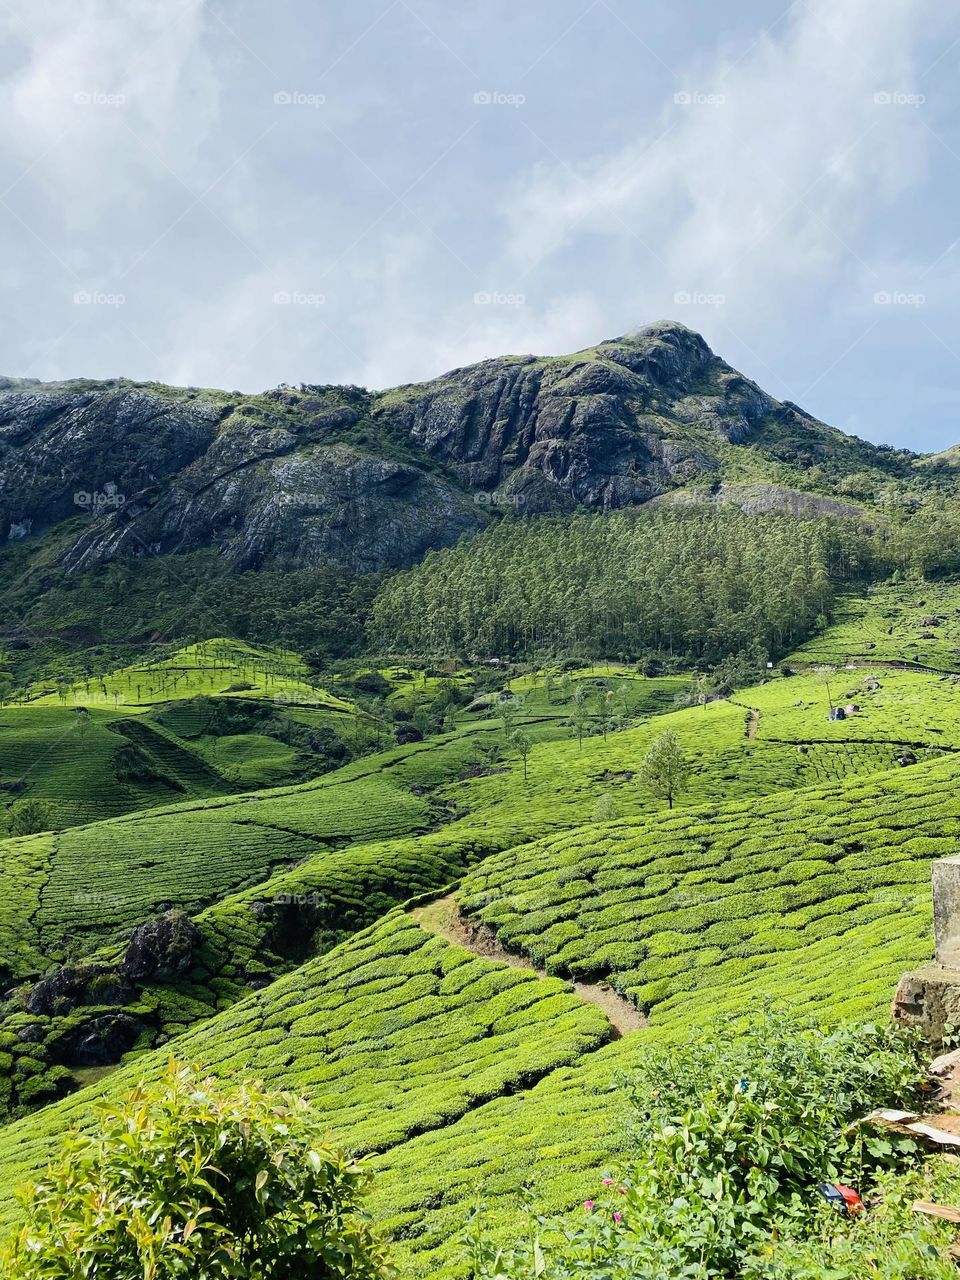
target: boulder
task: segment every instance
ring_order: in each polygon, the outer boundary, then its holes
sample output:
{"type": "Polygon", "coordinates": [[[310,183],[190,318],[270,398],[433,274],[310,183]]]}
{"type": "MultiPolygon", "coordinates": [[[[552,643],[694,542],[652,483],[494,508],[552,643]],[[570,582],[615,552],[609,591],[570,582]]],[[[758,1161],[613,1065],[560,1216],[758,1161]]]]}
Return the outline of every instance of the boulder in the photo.
{"type": "Polygon", "coordinates": [[[134,929],[120,967],[121,977],[133,981],[170,981],[187,973],[192,965],[194,952],[201,940],[200,932],[187,914],[179,909],[172,909],[134,929]]]}
{"type": "Polygon", "coordinates": [[[23,1007],[30,1013],[49,1016],[68,1013],[78,1004],[84,1003],[88,987],[95,980],[110,972],[106,966],[99,965],[62,966],[44,977],[27,989],[23,1007]]]}
{"type": "Polygon", "coordinates": [[[118,1062],[124,1053],[133,1047],[142,1029],[142,1025],[137,1019],[126,1013],[118,1011],[100,1015],[81,1025],[60,1049],[71,1066],[81,1067],[109,1065],[118,1062]]]}
{"type": "Polygon", "coordinates": [[[900,981],[893,1000],[892,1017],[898,1025],[918,1028],[933,1047],[942,1045],[946,1026],[960,1023],[960,970],[932,963],[905,975],[900,981]]]}

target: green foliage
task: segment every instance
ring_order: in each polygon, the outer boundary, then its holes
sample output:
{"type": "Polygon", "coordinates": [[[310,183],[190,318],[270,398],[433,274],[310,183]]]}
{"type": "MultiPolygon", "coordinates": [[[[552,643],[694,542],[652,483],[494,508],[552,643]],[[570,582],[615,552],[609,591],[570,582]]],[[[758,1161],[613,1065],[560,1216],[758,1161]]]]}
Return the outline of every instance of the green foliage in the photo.
{"type": "Polygon", "coordinates": [[[674,732],[667,730],[654,739],[643,759],[638,775],[639,782],[656,796],[667,801],[668,807],[672,809],[676,795],[684,786],[689,776],[689,767],[679,740],[674,732]]]}
{"type": "Polygon", "coordinates": [[[50,829],[53,824],[50,806],[40,798],[27,798],[14,801],[10,808],[9,829],[12,836],[32,835],[50,829]]]}
{"type": "Polygon", "coordinates": [[[852,1220],[825,1213],[814,1231],[788,1232],[769,1244],[762,1254],[744,1260],[744,1280],[863,1280],[867,1276],[880,1280],[956,1280],[956,1262],[947,1251],[955,1241],[956,1225],[915,1213],[912,1206],[917,1199],[955,1206],[960,1200],[960,1176],[948,1157],[929,1159],[919,1168],[878,1173],[869,1211],[852,1220]]]}
{"type": "Polygon", "coordinates": [[[189,1068],[171,1063],[160,1084],[136,1088],[120,1105],[102,1111],[96,1137],[73,1132],[65,1138],[62,1154],[36,1183],[23,1192],[27,1221],[7,1244],[0,1259],[9,1280],[128,1280],[136,1274],[146,1280],[293,1280],[312,1275],[338,1280],[371,1280],[385,1273],[385,1252],[360,1210],[368,1175],[325,1139],[320,1119],[299,1098],[269,1093],[253,1082],[226,1089],[189,1068]]]}
{"type": "MultiPolygon", "coordinates": [[[[32,544],[0,559],[0,588],[15,595],[17,613],[31,634],[52,635],[68,630],[91,645],[139,644],[156,635],[193,641],[227,635],[241,641],[309,650],[324,660],[346,656],[363,648],[369,605],[380,581],[378,576],[355,577],[331,568],[292,571],[260,570],[235,574],[217,552],[206,551],[101,565],[74,575],[44,562],[43,548],[32,544]],[[37,556],[37,570],[31,571],[29,556],[37,556]]],[[[41,659],[62,661],[69,648],[49,643],[38,651],[15,655],[21,671],[32,674],[41,659]]]]}
{"type": "Polygon", "coordinates": [[[615,820],[618,816],[616,803],[611,794],[605,790],[598,799],[594,807],[592,818],[594,822],[605,822],[615,820]]]}
{"type": "MultiPolygon", "coordinates": [[[[882,1008],[903,971],[929,951],[931,859],[952,855],[960,818],[956,781],[960,766],[952,756],[930,766],[886,773],[823,788],[716,806],[693,806],[642,819],[623,819],[606,827],[582,827],[488,857],[466,877],[460,894],[461,910],[494,930],[505,947],[529,955],[547,971],[577,977],[601,974],[649,1014],[654,1025],[678,1027],[742,1007],[760,992],[807,1007],[824,1005],[853,1017],[882,1008]],[[842,952],[851,959],[839,973],[835,957],[842,952]]],[[[681,714],[697,719],[704,713],[693,710],[681,714]]]]}
{"type": "MultiPolygon", "coordinates": [[[[641,1073],[648,1054],[727,1011],[749,1009],[766,995],[816,1012],[827,1024],[884,1010],[896,977],[929,953],[929,861],[951,850],[959,829],[954,758],[867,778],[892,764],[896,744],[911,740],[921,761],[935,753],[921,743],[960,744],[960,695],[951,680],[919,672],[881,672],[881,688],[866,694],[863,672],[840,672],[837,693],[862,703],[861,713],[831,725],[814,676],[769,680],[733,700],[670,711],[686,680],[566,662],[546,690],[544,671],[497,671],[498,682],[522,698],[512,723],[531,739],[528,782],[518,752],[481,760],[482,745],[502,741],[498,700],[478,696],[442,736],[354,761],[314,783],[230,799],[195,800],[159,812],[5,843],[0,868],[0,935],[16,976],[34,976],[75,947],[80,958],[114,958],[132,926],[167,902],[181,903],[194,917],[203,938],[190,973],[140,992],[132,1010],[158,1042],[232,1080],[250,1072],[308,1096],[351,1150],[374,1151],[382,1176],[376,1206],[415,1275],[446,1273],[475,1181],[487,1184],[501,1233],[515,1230],[517,1185],[536,1175],[549,1212],[565,1208],[621,1157],[623,1074],[641,1073]],[[467,871],[459,902],[469,919],[495,930],[502,944],[547,968],[551,978],[481,960],[422,931],[392,907],[408,898],[453,884],[467,871]],[[652,817],[655,802],[635,778],[638,763],[663,728],[674,732],[691,767],[680,808],[652,817]],[[561,980],[606,981],[649,1013],[649,1027],[611,1043],[608,1021],[561,980]],[[609,694],[622,690],[632,728],[610,732],[609,694]],[[587,712],[582,748],[563,725],[579,702],[587,712]],[[761,711],[747,737],[747,706],[761,711]]],[[[18,1039],[28,1020],[21,1012],[0,1046],[0,1089],[10,1080],[17,1103],[48,1105],[0,1130],[0,1174],[4,1186],[43,1163],[66,1126],[85,1119],[96,1096],[118,1097],[138,1075],[157,1071],[157,1055],[119,1064],[115,1074],[60,1102],[56,1043],[18,1039]]],[[[384,668],[392,702],[451,709],[469,699],[469,676],[439,667],[428,674],[384,668]]],[[[204,745],[206,711],[189,698],[164,711],[160,730],[192,749],[204,745]]],[[[243,708],[248,690],[224,696],[243,708]]],[[[67,1020],[102,1012],[79,1006],[67,1020]]]]}
{"type": "Polygon", "coordinates": [[[954,582],[901,581],[874,586],[869,591],[846,594],[836,600],[833,623],[800,647],[793,656],[798,662],[840,665],[853,661],[868,664],[875,661],[922,665],[945,671],[960,671],[960,587],[954,582]]]}
{"type": "Polygon", "coordinates": [[[831,604],[834,578],[858,574],[870,564],[870,541],[851,524],[774,516],[746,516],[734,510],[661,511],[503,522],[452,549],[430,553],[420,566],[387,580],[374,602],[374,624],[379,643],[397,650],[430,653],[534,653],[539,651],[641,656],[653,649],[708,663],[754,648],[780,652],[806,637],[831,604]]]}
{"type": "Polygon", "coordinates": [[[474,1229],[469,1240],[473,1274],[485,1280],[536,1275],[552,1280],[576,1276],[643,1277],[659,1280],[711,1280],[756,1273],[752,1258],[783,1234],[817,1230],[825,1221],[815,1184],[838,1179],[866,1191],[880,1169],[908,1160],[917,1148],[909,1141],[900,1146],[853,1123],[873,1107],[916,1103],[921,1076],[918,1040],[883,1027],[850,1025],[831,1032],[773,1009],[717,1028],[713,1038],[651,1053],[623,1089],[634,1105],[633,1154],[616,1178],[608,1177],[574,1221],[534,1218],[528,1240],[502,1252],[474,1229]]]}

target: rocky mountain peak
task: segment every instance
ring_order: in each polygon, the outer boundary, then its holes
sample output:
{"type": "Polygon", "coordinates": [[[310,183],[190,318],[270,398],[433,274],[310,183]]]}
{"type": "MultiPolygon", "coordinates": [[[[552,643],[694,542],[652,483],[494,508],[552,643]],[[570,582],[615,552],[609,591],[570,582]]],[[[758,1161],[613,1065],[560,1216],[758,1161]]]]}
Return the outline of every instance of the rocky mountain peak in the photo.
{"type": "Polygon", "coordinates": [[[707,477],[720,480],[732,446],[751,446],[761,458],[771,421],[799,436],[812,453],[841,437],[793,406],[781,404],[714,354],[701,335],[674,321],[660,321],[567,356],[506,355],[382,393],[324,385],[281,387],[257,396],[116,381],[47,383],[0,379],[0,530],[7,541],[30,537],[69,520],[62,561],[72,570],[117,557],[154,556],[214,546],[237,568],[335,564],[357,572],[408,565],[430,550],[477,531],[498,514],[564,512],[580,506],[606,510],[639,504],[707,477]]]}

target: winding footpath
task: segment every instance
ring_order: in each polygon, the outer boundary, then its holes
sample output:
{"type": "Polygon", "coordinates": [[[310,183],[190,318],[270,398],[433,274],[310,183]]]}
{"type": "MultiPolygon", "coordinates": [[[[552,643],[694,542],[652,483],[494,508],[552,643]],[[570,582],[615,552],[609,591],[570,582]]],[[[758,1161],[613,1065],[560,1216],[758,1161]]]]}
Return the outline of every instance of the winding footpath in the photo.
{"type": "MultiPolygon", "coordinates": [[[[466,949],[483,958],[501,962],[536,973],[541,979],[550,976],[526,957],[507,951],[497,940],[493,931],[486,926],[467,919],[459,911],[455,892],[409,910],[409,914],[422,928],[439,936],[448,942],[466,949]]],[[[617,1038],[646,1026],[648,1020],[630,1001],[621,996],[608,984],[571,981],[570,986],[581,999],[598,1007],[606,1016],[617,1038]]]]}

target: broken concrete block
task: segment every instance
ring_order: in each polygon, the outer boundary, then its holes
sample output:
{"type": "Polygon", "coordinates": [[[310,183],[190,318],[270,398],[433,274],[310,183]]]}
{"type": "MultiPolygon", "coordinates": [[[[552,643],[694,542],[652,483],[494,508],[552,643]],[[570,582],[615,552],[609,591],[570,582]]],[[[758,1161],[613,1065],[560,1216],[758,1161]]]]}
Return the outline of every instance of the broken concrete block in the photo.
{"type": "Polygon", "coordinates": [[[918,1027],[931,1045],[943,1044],[945,1026],[960,1024],[960,968],[948,968],[936,963],[932,963],[916,971],[907,974],[901,979],[893,1000],[892,1015],[894,1020],[902,1025],[918,1027]]]}

